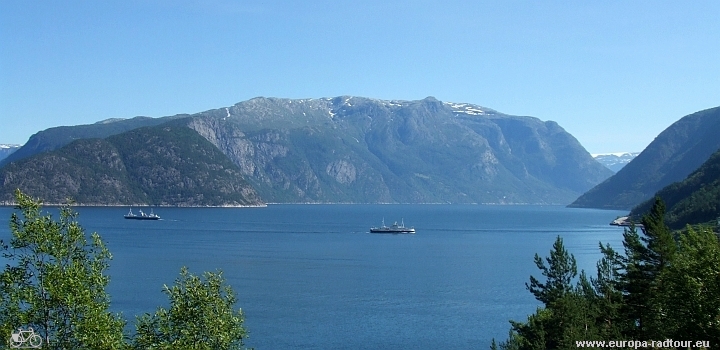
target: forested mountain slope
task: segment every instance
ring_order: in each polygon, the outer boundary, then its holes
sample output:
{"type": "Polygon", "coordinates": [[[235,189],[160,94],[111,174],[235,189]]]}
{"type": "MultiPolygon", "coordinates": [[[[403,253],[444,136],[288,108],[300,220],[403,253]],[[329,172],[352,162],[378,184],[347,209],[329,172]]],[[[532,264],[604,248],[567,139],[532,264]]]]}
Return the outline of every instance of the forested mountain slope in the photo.
{"type": "MultiPolygon", "coordinates": [[[[666,204],[667,210],[665,217],[665,221],[671,228],[680,229],[689,224],[698,224],[716,220],[720,215],[720,151],[716,151],[709,159],[682,181],[671,184],[656,193],[666,204]]],[[[631,211],[630,215],[638,218],[649,211],[654,203],[654,198],[640,204],[631,211]]]]}
{"type": "Polygon", "coordinates": [[[161,118],[138,117],[127,119],[110,119],[87,125],[67,126],[54,127],[39,132],[31,136],[27,142],[16,151],[4,159],[0,160],[0,167],[11,162],[18,160],[40,153],[55,150],[75,140],[90,138],[103,138],[141,127],[158,125],[166,122],[172,119],[184,117],[181,115],[176,116],[161,118]]]}
{"type": "Polygon", "coordinates": [[[667,128],[642,152],[628,164],[611,177],[581,196],[569,206],[574,207],[581,207],[628,210],[646,200],[652,198],[655,193],[664,187],[673,183],[684,179],[702,164],[716,151],[720,148],[720,106],[698,112],[684,117],[667,128]]]}
{"type": "Polygon", "coordinates": [[[103,139],[83,139],[72,142],[58,150],[39,154],[10,164],[0,169],[0,200],[7,204],[11,202],[13,193],[18,188],[27,194],[53,204],[64,203],[69,198],[81,205],[161,205],[184,206],[229,206],[262,204],[256,193],[243,178],[237,166],[231,162],[214,146],[191,129],[173,122],[164,125],[140,128],[103,139]]]}

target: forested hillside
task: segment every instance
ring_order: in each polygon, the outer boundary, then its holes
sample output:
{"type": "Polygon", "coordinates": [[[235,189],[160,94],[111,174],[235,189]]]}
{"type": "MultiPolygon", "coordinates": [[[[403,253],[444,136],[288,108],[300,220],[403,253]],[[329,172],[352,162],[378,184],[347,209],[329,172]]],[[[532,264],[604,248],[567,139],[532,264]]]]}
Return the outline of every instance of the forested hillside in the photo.
{"type": "MultiPolygon", "coordinates": [[[[720,216],[720,151],[713,154],[710,158],[684,180],[672,184],[657,192],[655,196],[661,198],[666,204],[668,209],[665,219],[669,227],[676,229],[680,229],[689,224],[705,223],[717,220],[720,216]]],[[[654,200],[648,200],[632,209],[630,216],[639,217],[650,210],[654,200]]]]}
{"type": "Polygon", "coordinates": [[[181,115],[172,117],[160,118],[138,117],[127,119],[110,119],[87,125],[67,126],[62,126],[50,128],[39,132],[31,136],[29,140],[16,151],[3,160],[0,160],[0,167],[11,162],[26,158],[39,153],[55,150],[64,146],[71,142],[79,139],[94,138],[103,138],[141,127],[158,125],[170,121],[168,120],[184,117],[181,115]]]}

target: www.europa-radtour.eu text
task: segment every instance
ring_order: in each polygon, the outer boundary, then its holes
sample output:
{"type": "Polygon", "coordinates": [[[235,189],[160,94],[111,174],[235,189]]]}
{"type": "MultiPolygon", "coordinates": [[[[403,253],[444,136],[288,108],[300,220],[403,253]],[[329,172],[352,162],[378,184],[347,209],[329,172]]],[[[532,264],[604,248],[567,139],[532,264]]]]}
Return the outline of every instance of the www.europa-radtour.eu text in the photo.
{"type": "Polygon", "coordinates": [[[667,339],[663,341],[636,341],[632,340],[612,341],[576,341],[576,347],[581,348],[601,348],[605,347],[612,348],[632,348],[636,349],[641,348],[706,348],[710,347],[710,341],[697,341],[677,340],[667,339]]]}

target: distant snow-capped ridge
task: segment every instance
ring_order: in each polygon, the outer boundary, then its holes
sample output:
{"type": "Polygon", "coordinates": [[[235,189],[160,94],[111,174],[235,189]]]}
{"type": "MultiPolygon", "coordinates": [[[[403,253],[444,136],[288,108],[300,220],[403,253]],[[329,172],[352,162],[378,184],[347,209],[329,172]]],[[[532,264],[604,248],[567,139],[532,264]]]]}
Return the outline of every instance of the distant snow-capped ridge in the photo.
{"type": "Polygon", "coordinates": [[[615,172],[619,171],[622,168],[636,157],[640,152],[616,152],[612,153],[592,154],[592,157],[602,164],[606,167],[615,172]]]}
{"type": "Polygon", "coordinates": [[[0,144],[0,160],[4,159],[5,158],[17,150],[21,147],[21,145],[15,144],[0,144]]]}
{"type": "Polygon", "coordinates": [[[640,152],[615,152],[611,153],[605,153],[591,154],[593,158],[595,158],[607,156],[624,157],[629,157],[627,156],[633,157],[637,156],[640,152]]]}

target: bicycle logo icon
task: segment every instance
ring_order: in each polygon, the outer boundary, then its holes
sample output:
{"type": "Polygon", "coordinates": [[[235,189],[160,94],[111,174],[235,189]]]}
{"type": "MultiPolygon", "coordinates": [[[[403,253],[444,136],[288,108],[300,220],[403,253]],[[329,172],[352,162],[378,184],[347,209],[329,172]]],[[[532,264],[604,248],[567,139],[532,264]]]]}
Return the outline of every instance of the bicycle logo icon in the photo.
{"type": "Polygon", "coordinates": [[[19,327],[17,332],[12,332],[10,340],[10,348],[40,348],[42,344],[42,339],[39,335],[34,332],[33,328],[29,327],[27,331],[19,327]]]}

